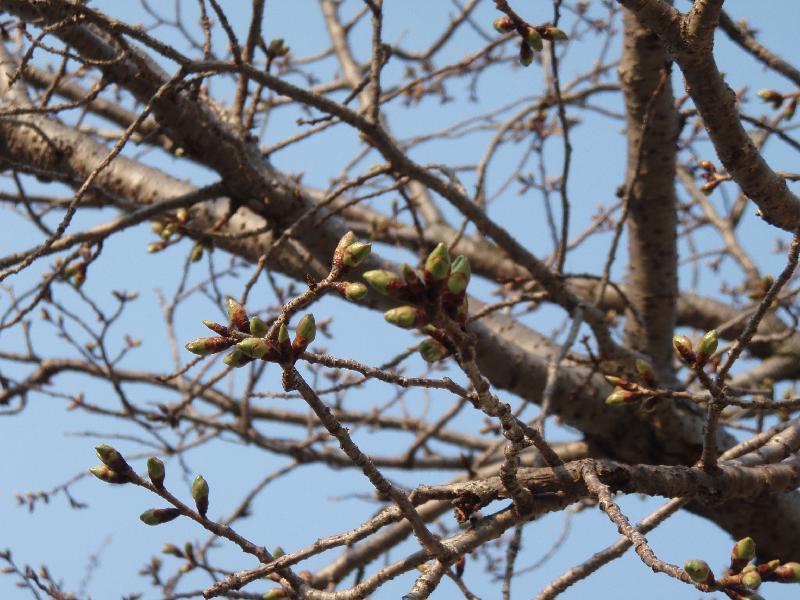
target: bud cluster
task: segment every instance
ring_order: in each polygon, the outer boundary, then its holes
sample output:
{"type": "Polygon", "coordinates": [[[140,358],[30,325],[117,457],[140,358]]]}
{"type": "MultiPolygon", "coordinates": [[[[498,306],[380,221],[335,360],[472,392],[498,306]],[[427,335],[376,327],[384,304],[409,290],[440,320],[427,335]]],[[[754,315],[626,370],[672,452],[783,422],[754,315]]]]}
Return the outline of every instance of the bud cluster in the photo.
{"type": "Polygon", "coordinates": [[[522,66],[529,66],[533,61],[535,51],[543,51],[543,40],[554,41],[565,41],[569,39],[568,35],[563,31],[549,24],[534,26],[523,21],[516,17],[516,21],[507,15],[493,20],[493,27],[498,33],[505,34],[517,31],[521,37],[519,55],[519,61],[522,66]]]}
{"type": "Polygon", "coordinates": [[[687,336],[681,335],[674,336],[673,341],[673,346],[679,359],[693,369],[700,369],[704,366],[717,350],[719,337],[717,330],[712,330],[707,332],[699,342],[695,350],[691,341],[687,336]]]}
{"type": "Polygon", "coordinates": [[[333,255],[333,269],[338,272],[357,267],[371,254],[371,242],[359,242],[352,231],[348,231],[339,241],[333,255]]]}
{"type": "Polygon", "coordinates": [[[635,364],[636,370],[639,377],[644,384],[643,386],[626,378],[612,375],[604,375],[605,380],[615,387],[611,394],[606,398],[605,403],[608,405],[622,405],[635,403],[643,399],[653,397],[653,389],[657,383],[653,369],[649,362],[643,359],[636,359],[635,364]]]}
{"type": "MultiPolygon", "coordinates": [[[[151,231],[158,236],[159,240],[148,245],[146,250],[150,253],[156,253],[161,251],[170,245],[179,241],[183,236],[181,232],[181,227],[188,223],[191,218],[189,211],[185,208],[180,208],[173,214],[165,215],[162,220],[154,221],[151,222],[151,231]]],[[[202,256],[203,246],[199,244],[192,249],[191,258],[193,262],[199,261],[202,256]]]]}

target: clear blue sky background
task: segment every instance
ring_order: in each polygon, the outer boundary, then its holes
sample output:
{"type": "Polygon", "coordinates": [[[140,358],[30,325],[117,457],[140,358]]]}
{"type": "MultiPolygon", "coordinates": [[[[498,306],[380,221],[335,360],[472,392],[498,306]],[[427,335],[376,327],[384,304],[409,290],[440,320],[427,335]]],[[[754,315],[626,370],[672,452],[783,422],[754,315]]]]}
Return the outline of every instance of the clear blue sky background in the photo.
{"type": "MultiPolygon", "coordinates": [[[[72,590],[99,600],[140,591],[145,599],[158,597],[138,571],[164,543],[203,542],[206,533],[185,518],[155,529],[140,524],[138,514],[162,502],[138,488],[106,486],[87,476],[70,488],[76,499],[89,504],[88,510],[71,510],[62,494],[30,513],[15,503],[14,493],[51,489],[95,464],[93,445],[109,439],[141,469],[143,446],[117,436],[142,434],[123,423],[65,410],[65,400],[34,393],[23,414],[0,421],[0,547],[11,547],[19,564],[45,565],[72,590]]],[[[322,537],[360,524],[377,506],[353,495],[368,495],[372,488],[359,473],[304,466],[276,482],[253,503],[254,517],[237,523],[237,530],[259,543],[295,551],[322,537]]],[[[168,371],[173,369],[155,289],[170,297],[174,292],[177,272],[191,247],[187,241],[157,256],[144,253],[152,237],[147,224],[112,238],[92,268],[84,290],[109,311],[114,305],[111,290],[137,290],[141,294],[114,330],[121,348],[123,334],[142,338],[144,344],[125,359],[124,368],[168,371]]],[[[581,123],[572,130],[575,151],[569,191],[573,204],[572,232],[583,230],[599,204],[609,204],[623,179],[625,148],[620,122],[583,110],[581,123]]],[[[186,499],[193,474],[201,471],[212,487],[210,517],[228,515],[251,485],[288,462],[285,457],[254,451],[227,435],[224,439],[185,453],[185,463],[168,462],[168,487],[186,499]]],[[[407,107],[395,105],[387,112],[393,132],[403,140],[542,90],[541,66],[523,70],[508,64],[493,68],[478,84],[479,105],[466,101],[467,80],[452,79],[446,87],[455,101],[443,105],[432,99],[407,107]]],[[[379,316],[332,299],[313,308],[318,320],[332,315],[334,339],[318,339],[317,346],[376,365],[416,341],[410,334],[386,327],[379,316]]],[[[634,600],[646,595],[654,600],[699,597],[694,589],[651,572],[630,553],[561,596],[569,600],[586,598],[634,600]]],[[[595,509],[571,515],[571,532],[553,558],[539,569],[514,580],[515,595],[533,597],[550,579],[618,539],[614,526],[595,509]]],[[[721,570],[732,544],[727,534],[690,514],[679,514],[648,537],[660,558],[676,563],[698,556],[721,570]]],[[[305,183],[324,188],[358,149],[357,137],[340,126],[311,141],[274,156],[274,164],[290,173],[303,173],[305,183]]],[[[308,56],[328,45],[317,3],[310,0],[272,0],[266,3],[265,38],[284,37],[296,57],[308,56]]],[[[454,6],[445,0],[386,0],[385,39],[415,49],[434,39],[454,6]]],[[[758,2],[729,0],[725,8],[736,18],[746,17],[773,50],[793,59],[798,21],[795,1],[758,2]]],[[[542,256],[551,250],[539,197],[518,196],[513,185],[491,206],[491,214],[542,256]]],[[[717,57],[734,89],[792,89],[718,35],[717,57]]],[[[484,152],[489,135],[479,132],[454,143],[428,142],[411,150],[417,161],[475,165],[484,152]]],[[[786,238],[754,217],[750,209],[740,238],[765,272],[777,273],[785,262],[773,252],[775,238],[786,238]]],[[[557,513],[526,526],[518,568],[537,562],[560,535],[567,515],[557,513]]],[[[212,173],[158,152],[132,147],[127,153],[200,185],[215,180],[212,173]]],[[[183,306],[176,320],[179,340],[205,335],[200,319],[220,318],[220,308],[199,297],[183,306]]],[[[1,254],[33,246],[42,235],[9,210],[2,211],[1,254]]],[[[117,402],[108,386],[82,377],[60,376],[54,389],[66,393],[83,392],[89,401],[112,406],[117,402]]],[[[565,82],[586,69],[598,52],[599,40],[589,35],[571,45],[563,64],[565,82]]],[[[569,257],[568,271],[599,272],[611,237],[600,236],[569,257]]],[[[362,429],[354,435],[365,450],[384,454],[404,448],[411,438],[404,434],[374,435],[362,429]]],[[[464,580],[484,600],[497,597],[499,586],[477,561],[469,562],[464,580]]],[[[131,22],[153,23],[134,1],[96,0],[89,4],[131,22]]],[[[297,132],[297,111],[288,108],[272,116],[264,143],[273,143],[297,132]]],[[[412,414],[442,412],[452,401],[442,394],[408,393],[405,405],[412,414]]],[[[46,323],[33,323],[33,337],[44,355],[74,354],[46,323]]],[[[512,145],[501,153],[490,173],[490,191],[497,190],[522,148],[512,145]]],[[[445,59],[455,59],[480,47],[481,39],[468,27],[444,50],[445,59]]],[[[395,393],[386,386],[370,384],[353,396],[362,409],[389,401],[395,393]]],[[[737,283],[740,275],[727,260],[717,276],[705,276],[699,291],[713,295],[724,282],[737,283]]],[[[450,472],[388,473],[406,486],[449,481],[450,472]]],[[[512,3],[530,22],[545,22],[552,17],[550,1],[512,3]]],[[[232,570],[254,566],[254,561],[226,543],[213,554],[232,570]]],[[[244,39],[250,3],[243,0],[224,0],[240,39],[244,39]]],[[[664,501],[629,497],[620,501],[632,521],[645,516],[664,501]]],[[[797,170],[786,148],[771,140],[765,153],[776,169],[797,170]]],[[[414,572],[380,589],[375,598],[398,598],[412,586],[414,572]]],[[[547,309],[529,321],[547,334],[561,325],[562,313],[547,309]]],[[[141,385],[130,392],[137,401],[154,403],[175,400],[161,390],[141,385]]],[[[44,259],[14,280],[18,292],[35,283],[51,262],[44,259]]],[[[86,307],[68,286],[60,285],[55,296],[68,307],[87,315],[86,307]]],[[[114,217],[110,211],[78,216],[69,230],[73,232],[114,217]]],[[[223,293],[239,295],[249,270],[238,268],[235,277],[225,278],[223,293]]],[[[770,585],[762,591],[772,600],[797,598],[798,588],[770,585]]],[[[485,0],[474,18],[492,35],[493,3],[485,0]]],[[[0,576],[0,598],[26,598],[9,576],[0,576]]],[[[547,155],[551,177],[560,173],[560,139],[554,138],[547,155]]],[[[251,309],[263,309],[274,302],[267,287],[256,288],[251,309]]],[[[0,349],[18,349],[22,341],[16,331],[2,331],[0,349]]],[[[368,27],[358,27],[356,52],[361,60],[367,56],[368,27]]],[[[473,431],[479,429],[482,419],[467,413],[452,424],[473,431]]],[[[270,366],[264,391],[280,389],[278,369],[270,366]]],[[[230,98],[231,84],[218,79],[211,87],[217,97],[230,98]]],[[[162,27],[156,34],[181,48],[184,42],[171,30],[162,27]]],[[[596,102],[617,112],[623,109],[618,97],[609,95],[596,102]]],[[[265,425],[269,435],[299,435],[295,428],[265,425]]],[[[434,598],[459,597],[451,582],[445,581],[434,598]]],[[[551,425],[553,440],[577,439],[575,433],[551,425]]],[[[207,576],[193,572],[185,581],[191,588],[208,584],[207,576]]],[[[317,68],[322,80],[329,79],[336,66],[328,59],[317,68]]],[[[2,373],[21,378],[19,367],[0,362],[2,373]]],[[[53,190],[25,178],[30,194],[53,190]]],[[[329,553],[308,563],[310,569],[326,564],[336,553],[329,553]]],[[[190,279],[196,283],[207,275],[207,268],[196,266],[190,279]]],[[[698,245],[719,247],[714,237],[699,235],[698,245]]],[[[382,248],[384,256],[414,260],[410,255],[382,248]]],[[[219,251],[212,260],[222,269],[229,260],[219,251]]],[[[400,67],[390,61],[385,76],[390,80],[400,67]]],[[[674,77],[676,95],[684,92],[677,68],[674,77]]],[[[489,287],[476,281],[475,290],[486,299],[489,287]]],[[[683,269],[683,289],[690,288],[691,271],[683,269]]],[[[393,560],[414,546],[410,542],[392,553],[393,560]]],[[[617,277],[624,273],[624,257],[614,266],[617,277]]],[[[596,0],[591,9],[598,17],[606,13],[596,0]]],[[[163,556],[169,574],[177,560],[163,556]]],[[[226,43],[220,34],[215,47],[222,53],[226,43]]],[[[412,360],[411,372],[421,372],[423,365],[412,360]]],[[[187,24],[196,23],[195,18],[187,4],[187,24]]],[[[287,405],[285,400],[263,400],[264,404],[287,405]]],[[[7,297],[1,297],[0,311],[8,307],[7,297]]],[[[750,111],[767,111],[758,103],[750,111]]],[[[377,159],[369,156],[361,170],[377,159]]],[[[346,12],[361,4],[350,1],[346,12]]]]}

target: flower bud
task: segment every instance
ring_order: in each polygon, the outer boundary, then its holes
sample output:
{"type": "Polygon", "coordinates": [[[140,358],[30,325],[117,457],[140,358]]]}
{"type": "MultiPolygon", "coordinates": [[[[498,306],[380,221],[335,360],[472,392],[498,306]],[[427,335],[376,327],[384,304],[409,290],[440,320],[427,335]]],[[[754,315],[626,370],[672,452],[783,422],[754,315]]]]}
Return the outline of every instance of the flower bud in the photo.
{"type": "Polygon", "coordinates": [[[151,509],[144,512],[140,515],[140,520],[146,524],[152,526],[163,524],[173,520],[181,514],[179,510],[175,508],[164,508],[160,509],[151,509]]]}
{"type": "Polygon", "coordinates": [[[158,221],[155,221],[151,222],[151,231],[156,234],[159,235],[164,228],[164,224],[158,221]]]}
{"type": "Polygon", "coordinates": [[[441,360],[449,355],[448,349],[440,342],[432,338],[427,338],[420,343],[418,347],[419,353],[426,362],[432,363],[441,360]]]}
{"type": "Polygon", "coordinates": [[[494,29],[499,33],[503,34],[511,32],[515,30],[515,26],[513,21],[509,16],[504,16],[494,20],[492,24],[494,29]]]}
{"type": "Polygon", "coordinates": [[[163,250],[167,245],[163,242],[154,242],[147,245],[146,249],[148,253],[157,253],[163,250]]]}
{"type": "Polygon", "coordinates": [[[681,360],[690,365],[695,362],[695,355],[692,346],[691,340],[687,337],[683,335],[677,335],[673,337],[673,346],[677,354],[681,360]]]}
{"type": "Polygon", "coordinates": [[[316,326],[314,318],[312,314],[306,314],[298,323],[295,333],[295,339],[293,340],[292,347],[296,352],[303,352],[311,342],[315,339],[316,333],[316,326]]]}
{"type": "Polygon", "coordinates": [[[648,361],[641,359],[635,359],[635,367],[640,377],[645,384],[650,387],[655,387],[656,383],[655,375],[652,366],[648,361]]]}
{"type": "Polygon", "coordinates": [[[460,255],[452,262],[451,271],[447,283],[448,289],[452,294],[457,296],[463,293],[467,287],[471,276],[471,268],[468,260],[464,255],[460,255]]]}
{"type": "Polygon", "coordinates": [[[159,459],[155,457],[149,457],[147,460],[147,467],[148,475],[151,481],[156,488],[162,488],[163,486],[165,475],[165,470],[164,463],[159,459]]]}
{"type": "Polygon", "coordinates": [[[711,330],[705,334],[697,346],[696,355],[696,364],[699,366],[703,366],[714,353],[716,351],[718,344],[718,332],[715,330],[711,330]]]}
{"type": "Polygon", "coordinates": [[[342,251],[354,243],[357,242],[357,238],[353,231],[348,231],[339,241],[337,244],[336,251],[342,251]]]}
{"type": "Polygon", "coordinates": [[[260,359],[267,355],[273,348],[271,343],[264,338],[259,338],[251,337],[243,340],[236,344],[236,346],[245,356],[255,359],[260,359]]]}
{"type": "Polygon", "coordinates": [[[112,484],[124,484],[129,482],[129,478],[123,474],[113,470],[105,465],[99,465],[89,469],[89,472],[102,481],[112,484]]]}
{"type": "Polygon", "coordinates": [[[192,485],[191,491],[192,497],[195,501],[197,509],[201,516],[205,517],[209,506],[209,487],[206,481],[201,475],[197,475],[192,485]]]}
{"type": "Polygon", "coordinates": [[[749,536],[738,541],[734,546],[731,552],[731,558],[732,560],[749,562],[755,558],[756,552],[756,548],[754,540],[749,536]]]}
{"type": "Polygon", "coordinates": [[[796,562],[790,562],[778,566],[773,572],[775,579],[773,580],[783,583],[800,583],[800,563],[796,562]]]}
{"type": "Polygon", "coordinates": [[[384,315],[386,321],[401,328],[409,329],[424,326],[428,321],[427,313],[422,309],[411,306],[401,306],[385,312],[384,315]]]}
{"type": "Polygon", "coordinates": [[[363,277],[375,291],[383,295],[393,296],[398,294],[401,290],[405,289],[406,285],[402,278],[395,273],[387,270],[373,270],[364,272],[363,277]]]}
{"type": "Polygon", "coordinates": [[[278,340],[279,344],[285,344],[289,342],[289,336],[288,329],[284,323],[281,323],[278,334],[278,340]]]}
{"type": "Polygon", "coordinates": [[[166,543],[162,548],[161,552],[164,554],[171,555],[180,558],[184,558],[184,554],[178,547],[170,543],[166,543]]]}
{"type": "Polygon", "coordinates": [[[760,575],[757,570],[753,570],[747,572],[742,575],[741,582],[743,585],[751,589],[758,589],[762,582],[762,579],[760,575]]]}
{"type": "Polygon", "coordinates": [[[532,64],[534,57],[534,53],[532,48],[527,42],[523,41],[520,45],[519,57],[519,61],[522,66],[526,67],[532,64]]]}
{"type": "Polygon", "coordinates": [[[276,38],[272,40],[268,46],[267,52],[270,56],[275,57],[279,57],[284,56],[289,53],[290,49],[285,43],[284,38],[276,38]]]}
{"type": "Polygon", "coordinates": [[[684,565],[684,570],[690,577],[694,581],[698,583],[706,583],[710,584],[714,582],[714,577],[707,563],[701,560],[687,560],[684,565]]]}
{"type": "Polygon", "coordinates": [[[525,39],[530,46],[537,51],[543,51],[543,44],[542,37],[539,32],[535,27],[528,26],[526,30],[526,34],[525,39]]]}
{"type": "Polygon", "coordinates": [[[167,223],[162,229],[159,235],[162,239],[166,240],[170,237],[176,232],[178,225],[175,223],[167,223]]]}
{"type": "Polygon", "coordinates": [[[227,327],[218,323],[208,320],[203,320],[202,322],[205,326],[221,336],[227,336],[229,332],[227,327]]]}
{"type": "Polygon", "coordinates": [[[188,351],[200,356],[206,356],[220,352],[234,345],[235,340],[225,337],[209,337],[196,339],[186,344],[185,347],[188,351]]]}
{"type": "Polygon", "coordinates": [[[542,27],[540,33],[543,38],[552,41],[567,41],[569,38],[567,34],[563,31],[557,28],[550,25],[546,25],[542,27]]]}
{"type": "Polygon", "coordinates": [[[371,243],[367,242],[356,242],[344,249],[342,253],[342,262],[349,267],[356,267],[362,263],[369,255],[371,251],[371,243]]]}
{"type": "Polygon", "coordinates": [[[347,282],[344,287],[344,294],[347,299],[351,301],[359,301],[367,294],[368,290],[367,286],[359,282],[347,282]]]}
{"type": "Polygon", "coordinates": [[[249,333],[249,322],[247,313],[242,305],[232,298],[228,298],[226,305],[228,315],[231,321],[237,329],[246,333],[249,333]]]}
{"type": "Polygon", "coordinates": [[[99,459],[108,467],[112,470],[122,474],[128,473],[132,471],[130,466],[116,449],[106,444],[101,444],[95,447],[96,453],[99,459]]]}
{"type": "Polygon", "coordinates": [[[272,552],[273,559],[277,559],[285,555],[285,553],[284,549],[280,546],[276,546],[274,550],[272,552]]]}
{"type": "Polygon", "coordinates": [[[640,392],[627,390],[617,386],[606,399],[605,402],[608,405],[612,405],[629,404],[641,399],[642,395],[640,392]]]}
{"type": "Polygon", "coordinates": [[[251,359],[238,349],[234,349],[234,350],[226,355],[223,360],[223,363],[228,366],[235,368],[239,368],[249,363],[253,359],[251,359]]]}
{"type": "Polygon", "coordinates": [[[249,325],[250,329],[250,333],[252,336],[260,338],[265,336],[268,331],[268,327],[266,323],[258,316],[255,315],[250,318],[249,325]]]}
{"type": "Polygon", "coordinates": [[[202,258],[204,253],[204,249],[202,244],[195,244],[191,252],[190,258],[191,262],[199,262],[202,258]]]}
{"type": "Polygon", "coordinates": [[[408,290],[412,297],[421,297],[424,292],[424,286],[420,278],[415,270],[407,264],[403,263],[403,278],[408,290]]]}
{"type": "Polygon", "coordinates": [[[442,281],[447,278],[450,272],[451,264],[449,253],[445,242],[440,242],[431,252],[426,260],[424,267],[424,276],[426,283],[442,281]]]}
{"type": "Polygon", "coordinates": [[[762,577],[767,574],[771,573],[781,565],[780,560],[776,559],[755,566],[762,577]]]}

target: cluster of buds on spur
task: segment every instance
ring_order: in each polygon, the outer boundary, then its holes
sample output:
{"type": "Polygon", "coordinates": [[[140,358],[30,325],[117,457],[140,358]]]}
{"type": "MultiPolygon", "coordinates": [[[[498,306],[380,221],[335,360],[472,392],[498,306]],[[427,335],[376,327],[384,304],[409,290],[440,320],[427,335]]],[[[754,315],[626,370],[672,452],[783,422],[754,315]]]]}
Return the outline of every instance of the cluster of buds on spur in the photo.
{"type": "Polygon", "coordinates": [[[695,349],[689,337],[682,335],[676,335],[673,339],[673,346],[679,359],[693,369],[702,369],[716,351],[718,346],[719,336],[717,330],[710,330],[704,335],[695,349]]]}
{"type": "Polygon", "coordinates": [[[344,271],[350,268],[358,267],[371,253],[371,242],[359,242],[352,231],[348,231],[339,241],[333,255],[333,269],[337,271],[344,271]]]}
{"type": "Polygon", "coordinates": [[[707,160],[703,159],[698,162],[698,165],[702,171],[701,176],[706,182],[701,187],[701,192],[705,195],[710,195],[719,184],[725,181],[731,180],[731,176],[729,175],[718,172],[714,164],[707,160]]]}
{"type": "Polygon", "coordinates": [[[503,16],[493,21],[493,28],[500,33],[505,34],[517,31],[521,39],[519,57],[519,62],[524,66],[529,66],[533,61],[535,51],[542,51],[544,46],[543,41],[547,40],[552,42],[559,41],[565,41],[569,39],[568,35],[563,31],[551,25],[547,24],[537,26],[531,25],[519,19],[515,20],[508,16],[503,16]]]}
{"type": "Polygon", "coordinates": [[[686,561],[684,565],[684,570],[694,582],[705,584],[725,592],[728,597],[738,600],[757,600],[762,598],[756,591],[763,582],[792,583],[800,583],[800,563],[792,562],[782,564],[780,560],[772,560],[762,563],[756,562],[756,546],[753,538],[747,537],[737,541],[732,549],[730,559],[730,566],[722,577],[716,579],[705,561],[695,559],[686,561]]]}
{"type": "MultiPolygon", "coordinates": [[[[150,253],[156,253],[177,242],[183,238],[182,227],[186,225],[192,217],[186,208],[179,208],[172,214],[165,215],[161,220],[151,222],[151,231],[158,236],[159,240],[148,245],[146,250],[150,253]]],[[[192,248],[191,259],[194,262],[200,261],[203,255],[204,246],[201,244],[197,244],[192,248]]]]}
{"type": "Polygon", "coordinates": [[[409,303],[384,312],[385,321],[404,329],[422,329],[432,335],[418,346],[420,353],[427,362],[439,361],[450,354],[444,336],[434,327],[430,325],[431,317],[429,309],[440,302],[444,313],[463,327],[467,324],[468,309],[466,292],[471,276],[471,268],[467,258],[461,255],[451,260],[447,245],[439,242],[426,258],[421,276],[410,265],[403,265],[403,275],[387,270],[370,270],[362,275],[374,291],[391,298],[409,303]]]}
{"type": "Polygon", "coordinates": [[[90,468],[89,472],[102,481],[113,484],[122,484],[129,483],[133,474],[133,470],[120,453],[114,448],[106,444],[99,444],[95,449],[97,456],[103,464],[90,468]]]}
{"type": "Polygon", "coordinates": [[[615,387],[611,394],[606,398],[605,403],[609,406],[631,404],[636,403],[643,399],[647,399],[652,398],[654,393],[652,389],[656,386],[656,378],[652,367],[649,362],[643,359],[636,359],[635,364],[637,374],[644,385],[639,384],[626,378],[613,375],[604,375],[605,380],[615,387]]]}
{"type": "Polygon", "coordinates": [[[782,118],[787,121],[792,119],[796,111],[798,100],[798,92],[784,94],[772,89],[763,89],[756,93],[764,102],[770,103],[775,110],[780,109],[784,104],[788,100],[783,110],[782,118]]]}

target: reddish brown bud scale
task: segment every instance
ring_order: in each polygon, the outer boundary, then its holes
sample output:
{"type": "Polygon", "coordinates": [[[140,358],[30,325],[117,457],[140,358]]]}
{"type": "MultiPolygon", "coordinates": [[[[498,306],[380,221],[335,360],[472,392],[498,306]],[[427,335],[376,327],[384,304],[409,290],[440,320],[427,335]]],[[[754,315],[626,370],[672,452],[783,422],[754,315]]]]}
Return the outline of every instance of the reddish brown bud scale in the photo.
{"type": "Polygon", "coordinates": [[[526,67],[531,65],[533,61],[534,57],[534,52],[530,45],[526,41],[522,41],[520,45],[519,58],[519,62],[521,65],[526,67]]]}
{"type": "Polygon", "coordinates": [[[185,347],[188,351],[199,356],[206,356],[220,352],[229,348],[235,344],[235,340],[231,338],[219,336],[221,337],[209,337],[196,339],[186,344],[185,347]]]}
{"type": "Polygon", "coordinates": [[[163,524],[171,521],[178,517],[181,514],[179,510],[175,508],[163,508],[161,509],[151,509],[144,512],[140,515],[140,520],[146,524],[152,526],[163,524]]]}
{"type": "Polygon", "coordinates": [[[456,575],[459,577],[463,577],[464,571],[465,571],[466,557],[467,556],[463,555],[455,562],[456,575]]]}
{"type": "Polygon", "coordinates": [[[249,318],[245,309],[242,305],[232,298],[228,298],[226,307],[229,318],[236,329],[245,333],[250,333],[249,324],[249,318]]]}
{"type": "Polygon", "coordinates": [[[425,310],[411,306],[401,306],[385,312],[384,315],[386,321],[401,328],[410,329],[421,327],[428,323],[429,319],[425,310]]]}
{"type": "Polygon", "coordinates": [[[129,478],[125,475],[117,472],[104,465],[99,465],[89,469],[89,472],[102,481],[111,484],[122,484],[129,483],[129,478]]]}
{"type": "Polygon", "coordinates": [[[227,326],[208,320],[203,320],[202,323],[208,328],[216,333],[221,336],[227,336],[229,332],[227,326]]]}
{"type": "Polygon", "coordinates": [[[314,318],[312,314],[306,314],[298,323],[295,338],[292,343],[292,348],[295,353],[302,353],[315,338],[316,334],[316,326],[314,318]]]}

